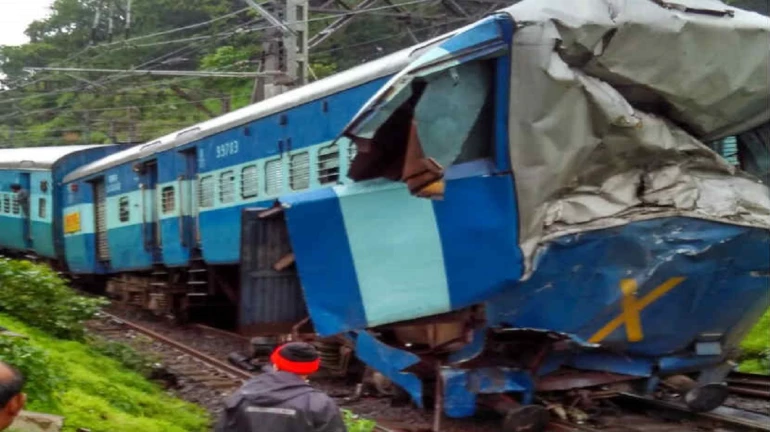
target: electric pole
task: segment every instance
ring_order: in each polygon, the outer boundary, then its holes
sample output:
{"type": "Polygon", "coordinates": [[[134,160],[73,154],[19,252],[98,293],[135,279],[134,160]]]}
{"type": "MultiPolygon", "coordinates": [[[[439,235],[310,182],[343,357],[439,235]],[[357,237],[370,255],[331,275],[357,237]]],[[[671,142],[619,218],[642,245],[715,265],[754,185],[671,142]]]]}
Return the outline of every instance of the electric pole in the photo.
{"type": "Polygon", "coordinates": [[[252,0],[245,1],[274,26],[267,33],[267,42],[263,43],[262,50],[262,59],[260,66],[259,75],[255,80],[251,98],[251,103],[266,99],[281,93],[292,87],[301,86],[307,83],[308,67],[308,0],[283,0],[279,11],[271,13],[252,0]],[[264,71],[281,71],[279,75],[264,75],[264,71]]]}

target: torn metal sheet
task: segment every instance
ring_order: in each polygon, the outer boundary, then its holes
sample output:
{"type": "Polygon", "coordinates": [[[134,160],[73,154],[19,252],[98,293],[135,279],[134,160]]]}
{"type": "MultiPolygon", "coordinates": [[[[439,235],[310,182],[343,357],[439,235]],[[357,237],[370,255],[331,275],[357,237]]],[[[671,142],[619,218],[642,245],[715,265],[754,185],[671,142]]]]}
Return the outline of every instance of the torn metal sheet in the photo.
{"type": "Polygon", "coordinates": [[[577,4],[563,0],[524,1],[504,10],[518,25],[511,50],[512,65],[509,122],[510,159],[516,180],[522,250],[527,258],[527,276],[532,272],[532,257],[543,237],[607,227],[666,212],[770,228],[770,191],[754,179],[739,176],[702,142],[756,127],[770,120],[770,68],[770,19],[711,0],[678,2],[708,13],[664,7],[653,1],[590,0],[577,4]]]}
{"type": "MultiPolygon", "coordinates": [[[[359,168],[350,173],[357,180],[379,177],[407,181],[393,153],[403,152],[409,165],[408,148],[420,147],[420,156],[437,162],[439,171],[456,162],[481,100],[460,97],[463,87],[480,96],[491,81],[483,79],[479,62],[501,38],[509,38],[510,78],[508,117],[508,155],[516,186],[520,245],[525,258],[525,278],[532,276],[532,260],[541,243],[560,235],[614,226],[636,220],[679,215],[770,229],[770,190],[755,177],[738,172],[702,143],[738,133],[751,140],[753,153],[768,147],[766,134],[749,132],[766,127],[770,116],[770,44],[770,19],[711,0],[688,0],[683,2],[592,0],[576,3],[565,0],[531,0],[517,3],[427,51],[395,77],[365,105],[343,133],[365,147],[359,168]],[[438,116],[467,122],[445,139],[429,133],[438,116]],[[442,83],[456,82],[451,95],[459,100],[470,100],[466,117],[454,114],[442,83]],[[409,120],[419,139],[398,150],[402,139],[392,133],[409,120]],[[513,35],[506,34],[501,16],[508,16],[515,24],[513,35]],[[388,170],[374,168],[390,162],[388,170]],[[445,107],[439,111],[419,107],[445,107]]],[[[748,170],[765,179],[761,168],[768,164],[766,156],[747,161],[748,170]]],[[[419,187],[409,189],[420,197],[419,187]]]]}

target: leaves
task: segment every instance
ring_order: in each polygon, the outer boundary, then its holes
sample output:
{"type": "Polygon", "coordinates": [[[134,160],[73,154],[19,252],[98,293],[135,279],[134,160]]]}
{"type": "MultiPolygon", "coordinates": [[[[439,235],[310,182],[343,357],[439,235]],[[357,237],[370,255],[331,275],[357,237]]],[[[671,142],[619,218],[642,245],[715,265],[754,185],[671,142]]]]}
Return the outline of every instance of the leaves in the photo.
{"type": "Polygon", "coordinates": [[[107,300],[96,298],[89,298],[77,295],[49,266],[23,261],[0,258],[0,312],[4,312],[59,338],[80,339],[84,334],[83,321],[90,319],[107,300]]]}
{"type": "Polygon", "coordinates": [[[354,414],[348,410],[342,410],[343,415],[343,419],[346,425],[348,432],[373,432],[376,422],[367,419],[363,419],[354,414]]]}
{"type": "Polygon", "coordinates": [[[49,407],[58,406],[57,393],[63,389],[64,383],[61,372],[55,364],[51,362],[45,352],[31,345],[28,340],[18,337],[0,336],[0,360],[18,369],[25,377],[26,381],[24,391],[30,400],[34,399],[38,404],[49,407]]]}

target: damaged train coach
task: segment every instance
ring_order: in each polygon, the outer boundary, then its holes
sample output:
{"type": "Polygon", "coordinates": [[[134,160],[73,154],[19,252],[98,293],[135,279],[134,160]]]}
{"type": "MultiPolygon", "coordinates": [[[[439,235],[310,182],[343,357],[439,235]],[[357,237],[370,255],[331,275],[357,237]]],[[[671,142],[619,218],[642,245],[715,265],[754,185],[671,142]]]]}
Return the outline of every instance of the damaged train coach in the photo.
{"type": "MultiPolygon", "coordinates": [[[[359,359],[397,384],[421,407],[432,401],[449,417],[472,416],[480,405],[505,411],[504,430],[542,426],[548,411],[537,401],[572,394],[563,390],[617,386],[648,394],[668,377],[688,375],[685,400],[693,410],[707,411],[721,404],[728,393],[721,383],[731,368],[738,342],[770,305],[770,196],[765,174],[733,167],[706,145],[729,136],[767,156],[770,116],[768,79],[770,19],[713,1],[526,0],[491,15],[428,50],[387,82],[361,109],[337,139],[358,147],[347,175],[355,182],[283,197],[280,202],[310,318],[319,336],[342,335],[350,340],[359,359]]],[[[765,159],[747,165],[768,167],[765,159]]]]}

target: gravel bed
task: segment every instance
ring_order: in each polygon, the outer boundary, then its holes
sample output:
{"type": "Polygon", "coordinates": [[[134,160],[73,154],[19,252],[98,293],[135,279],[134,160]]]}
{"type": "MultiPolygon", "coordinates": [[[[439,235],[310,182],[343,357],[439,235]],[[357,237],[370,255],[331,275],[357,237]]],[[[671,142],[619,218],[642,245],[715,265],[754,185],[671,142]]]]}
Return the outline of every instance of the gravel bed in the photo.
{"type": "Polygon", "coordinates": [[[727,400],[724,405],[730,407],[759,413],[765,415],[770,415],[770,400],[742,397],[744,396],[731,395],[727,400]]]}
{"type": "MultiPolygon", "coordinates": [[[[104,324],[108,324],[108,320],[95,320],[87,324],[90,333],[110,341],[123,343],[130,346],[140,353],[157,362],[151,378],[163,386],[167,392],[179,398],[199,405],[208,411],[212,418],[216,418],[221,409],[221,401],[230,390],[207,385],[191,376],[185,376],[184,370],[193,370],[206,373],[213,377],[220,376],[223,381],[231,381],[206,365],[188,355],[181,352],[163,343],[156,341],[145,335],[128,329],[124,332],[112,331],[104,331],[104,324]]],[[[237,384],[233,382],[233,388],[237,384]]]]}
{"type": "Polygon", "coordinates": [[[235,352],[247,353],[249,349],[249,343],[248,339],[235,335],[229,336],[219,332],[216,333],[204,330],[196,326],[179,326],[144,311],[134,310],[112,306],[103,309],[107,312],[140,325],[215,358],[226,360],[229,354],[235,352]]]}
{"type": "MultiPolygon", "coordinates": [[[[397,404],[389,397],[373,397],[365,393],[363,398],[351,401],[355,388],[341,380],[319,376],[311,381],[313,385],[333,397],[341,408],[348,409],[365,418],[372,418],[391,428],[403,428],[414,431],[429,431],[433,421],[432,412],[419,409],[410,404],[397,404]]],[[[143,312],[109,307],[105,311],[140,325],[220,360],[227,362],[227,356],[234,352],[247,353],[249,348],[248,339],[210,331],[194,326],[178,326],[143,312]]],[[[221,409],[221,401],[230,392],[214,390],[177,373],[175,385],[169,387],[169,392],[179,397],[202,406],[216,417],[221,409]]],[[[109,338],[131,344],[139,350],[161,358],[164,365],[173,365],[183,361],[178,351],[130,330],[122,334],[109,333],[109,338]]],[[[636,423],[633,431],[651,428],[662,432],[672,430],[684,431],[697,430],[685,424],[658,424],[657,429],[650,423],[661,422],[645,416],[614,415],[610,414],[599,419],[602,430],[614,431],[623,424],[636,423]]],[[[469,419],[442,419],[442,432],[500,432],[501,418],[496,414],[483,414],[469,419]]],[[[731,396],[724,405],[731,407],[770,415],[770,401],[736,396],[731,396]]]]}
{"type": "MultiPolygon", "coordinates": [[[[363,417],[376,419],[391,427],[408,427],[414,430],[429,428],[432,423],[432,412],[418,409],[412,405],[394,406],[390,398],[365,397],[351,403],[345,400],[353,395],[355,388],[338,379],[320,377],[316,379],[310,378],[313,385],[333,397],[342,408],[348,409],[363,417]]],[[[192,326],[177,326],[145,312],[111,306],[104,311],[130,321],[227,363],[227,356],[233,352],[247,353],[249,347],[246,338],[231,337],[192,326]]],[[[179,388],[170,388],[169,391],[181,398],[200,405],[207,409],[214,416],[218,416],[221,409],[221,402],[228,392],[218,392],[177,375],[179,388]]],[[[109,339],[132,344],[138,351],[161,357],[164,364],[178,362],[178,351],[158,342],[153,341],[148,337],[129,330],[124,334],[109,333],[109,339]]],[[[462,420],[450,419],[442,419],[442,432],[499,432],[501,419],[494,415],[487,418],[475,418],[462,420]]]]}

